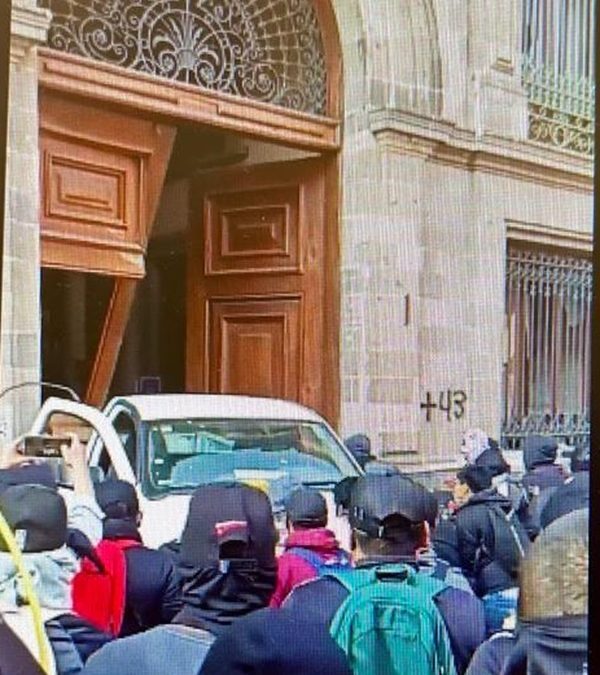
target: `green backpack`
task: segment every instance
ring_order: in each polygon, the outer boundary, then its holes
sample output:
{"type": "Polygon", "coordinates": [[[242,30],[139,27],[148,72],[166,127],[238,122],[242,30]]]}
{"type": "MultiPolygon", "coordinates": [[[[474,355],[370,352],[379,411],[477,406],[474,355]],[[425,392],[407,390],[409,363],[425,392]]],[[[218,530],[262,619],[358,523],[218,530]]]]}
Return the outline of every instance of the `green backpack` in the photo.
{"type": "Polygon", "coordinates": [[[428,575],[418,574],[410,566],[393,564],[364,569],[344,570],[325,573],[340,582],[350,593],[336,613],[330,627],[332,637],[348,657],[349,664],[354,675],[456,675],[454,660],[444,622],[432,598],[447,587],[445,583],[428,575]]]}

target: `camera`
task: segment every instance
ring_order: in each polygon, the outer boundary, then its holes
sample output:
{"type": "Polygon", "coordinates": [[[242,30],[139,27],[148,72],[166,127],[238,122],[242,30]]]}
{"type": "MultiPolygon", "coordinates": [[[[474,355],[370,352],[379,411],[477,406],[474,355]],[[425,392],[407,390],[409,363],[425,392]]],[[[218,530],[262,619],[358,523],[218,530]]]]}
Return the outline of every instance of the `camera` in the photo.
{"type": "Polygon", "coordinates": [[[60,449],[62,445],[70,445],[72,439],[67,436],[55,436],[46,434],[24,436],[22,454],[27,457],[45,458],[52,459],[62,459],[62,455],[60,449]]]}

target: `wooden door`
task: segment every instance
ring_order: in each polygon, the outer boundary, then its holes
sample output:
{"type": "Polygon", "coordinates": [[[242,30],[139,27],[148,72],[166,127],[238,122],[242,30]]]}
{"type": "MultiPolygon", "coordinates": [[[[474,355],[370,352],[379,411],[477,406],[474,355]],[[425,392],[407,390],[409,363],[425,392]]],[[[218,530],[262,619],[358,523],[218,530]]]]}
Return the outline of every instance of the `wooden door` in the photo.
{"type": "Polygon", "coordinates": [[[336,328],[324,320],[328,305],[324,270],[328,259],[327,253],[325,184],[327,173],[326,166],[320,159],[262,165],[211,174],[198,183],[192,207],[193,223],[189,246],[188,278],[187,390],[271,396],[300,401],[325,413],[333,409],[325,399],[331,389],[323,379],[335,376],[335,366],[326,373],[329,350],[326,345],[337,338],[336,328]]]}
{"type": "Polygon", "coordinates": [[[42,90],[40,94],[40,179],[41,195],[40,214],[41,264],[46,267],[108,276],[115,279],[85,397],[87,402],[101,406],[109,389],[133,301],[138,279],[144,277],[146,249],[176,133],[176,127],[134,114],[100,107],[91,100],[72,98],[56,92],[42,90]]]}

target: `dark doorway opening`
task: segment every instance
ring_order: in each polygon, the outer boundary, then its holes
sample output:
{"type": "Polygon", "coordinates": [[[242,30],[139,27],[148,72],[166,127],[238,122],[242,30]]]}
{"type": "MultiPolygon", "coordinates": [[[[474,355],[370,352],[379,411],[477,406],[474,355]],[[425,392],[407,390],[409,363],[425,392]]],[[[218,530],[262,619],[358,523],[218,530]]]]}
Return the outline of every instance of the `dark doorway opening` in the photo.
{"type": "MultiPolygon", "coordinates": [[[[41,269],[42,333],[42,380],[71,387],[81,398],[85,396],[87,385],[96,354],[107,309],[113,289],[114,281],[111,277],[85,273],[46,268],[41,269]]],[[[43,390],[44,397],[56,392],[43,390]]]]}

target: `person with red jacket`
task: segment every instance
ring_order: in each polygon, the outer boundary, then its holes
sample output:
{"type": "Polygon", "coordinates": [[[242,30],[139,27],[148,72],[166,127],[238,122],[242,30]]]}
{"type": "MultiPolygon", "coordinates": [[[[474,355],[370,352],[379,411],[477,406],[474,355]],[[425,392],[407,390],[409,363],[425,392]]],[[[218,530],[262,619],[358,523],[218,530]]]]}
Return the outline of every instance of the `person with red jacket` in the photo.
{"type": "Polygon", "coordinates": [[[119,633],[120,637],[131,635],[165,623],[169,623],[182,607],[180,581],[174,560],[168,553],[144,546],[138,529],[142,518],[136,491],[133,485],[124,480],[110,479],[96,485],[95,489],[97,502],[104,513],[102,543],[109,550],[109,546],[120,551],[125,563],[124,604],[119,633]]]}
{"type": "Polygon", "coordinates": [[[340,546],[333,532],[326,528],[327,520],[327,506],[324,498],[318,491],[308,488],[298,488],[291,495],[287,504],[287,523],[289,535],[285,543],[285,552],[279,557],[276,588],[270,601],[270,607],[280,607],[287,596],[297,585],[319,576],[321,569],[350,566],[350,557],[340,546]]]}

